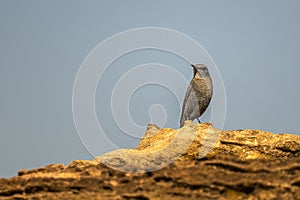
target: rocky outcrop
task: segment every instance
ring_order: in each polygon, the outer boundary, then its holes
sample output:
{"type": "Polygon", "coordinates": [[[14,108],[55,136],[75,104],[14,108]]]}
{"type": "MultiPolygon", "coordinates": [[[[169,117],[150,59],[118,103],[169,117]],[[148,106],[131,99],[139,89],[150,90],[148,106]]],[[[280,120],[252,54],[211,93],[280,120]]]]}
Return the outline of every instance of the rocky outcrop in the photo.
{"type": "Polygon", "coordinates": [[[194,160],[204,158],[211,159],[221,155],[231,156],[238,159],[243,160],[263,159],[267,160],[284,159],[295,157],[300,157],[300,137],[295,135],[287,134],[275,134],[258,130],[244,130],[224,131],[214,128],[210,123],[199,124],[195,124],[190,121],[186,121],[185,126],[177,130],[166,128],[161,129],[153,124],[149,124],[146,132],[139,145],[136,149],[121,149],[113,151],[95,158],[95,161],[101,162],[117,170],[135,172],[153,171],[164,167],[177,160],[194,160]]]}
{"type": "Polygon", "coordinates": [[[180,129],[161,128],[150,124],[138,147],[134,149],[122,149],[99,156],[92,161],[73,161],[67,166],[60,164],[53,164],[41,168],[29,170],[20,170],[17,176],[7,179],[0,179],[0,199],[132,199],[155,199],[296,199],[300,199],[300,136],[288,134],[275,134],[258,130],[243,130],[223,131],[215,128],[210,124],[194,124],[190,121],[186,121],[185,126],[180,129]]]}

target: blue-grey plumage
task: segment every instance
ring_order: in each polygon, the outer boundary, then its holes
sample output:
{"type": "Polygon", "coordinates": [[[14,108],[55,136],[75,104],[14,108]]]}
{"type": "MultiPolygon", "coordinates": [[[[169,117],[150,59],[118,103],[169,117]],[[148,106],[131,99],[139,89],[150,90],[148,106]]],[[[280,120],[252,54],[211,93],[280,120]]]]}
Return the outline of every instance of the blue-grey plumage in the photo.
{"type": "Polygon", "coordinates": [[[191,66],[193,67],[194,71],[194,75],[188,87],[186,92],[184,101],[183,103],[181,116],[180,121],[180,127],[184,126],[184,121],[187,120],[192,120],[197,119],[200,124],[200,122],[199,117],[203,114],[209,105],[210,102],[212,97],[213,91],[213,86],[211,78],[209,74],[208,68],[203,64],[192,64],[191,66]]]}

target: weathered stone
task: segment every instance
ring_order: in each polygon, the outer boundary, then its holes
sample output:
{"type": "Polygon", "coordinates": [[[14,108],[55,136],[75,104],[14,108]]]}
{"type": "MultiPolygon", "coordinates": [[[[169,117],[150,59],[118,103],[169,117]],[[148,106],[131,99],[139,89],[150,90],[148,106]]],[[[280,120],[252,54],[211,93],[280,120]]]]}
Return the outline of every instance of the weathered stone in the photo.
{"type": "Polygon", "coordinates": [[[199,159],[203,157],[212,158],[220,154],[225,155],[231,155],[243,160],[254,159],[282,159],[294,157],[300,157],[300,137],[295,135],[287,134],[275,134],[258,130],[244,130],[224,131],[214,128],[210,123],[199,124],[195,124],[190,121],[186,121],[185,126],[177,130],[166,128],[162,129],[150,123],[146,132],[140,143],[136,149],[122,149],[116,150],[95,158],[95,161],[101,162],[113,168],[124,171],[138,172],[143,171],[151,171],[159,169],[168,165],[176,160],[190,160],[199,159]]]}
{"type": "Polygon", "coordinates": [[[300,136],[288,134],[275,134],[258,130],[244,130],[222,131],[212,127],[211,124],[194,124],[187,120],[185,126],[177,130],[149,125],[145,135],[136,149],[122,149],[105,154],[96,158],[92,161],[73,161],[67,166],[60,164],[53,164],[41,168],[29,170],[20,170],[17,176],[7,179],[0,179],[0,199],[115,199],[145,199],[246,199],[300,199],[300,136]]]}

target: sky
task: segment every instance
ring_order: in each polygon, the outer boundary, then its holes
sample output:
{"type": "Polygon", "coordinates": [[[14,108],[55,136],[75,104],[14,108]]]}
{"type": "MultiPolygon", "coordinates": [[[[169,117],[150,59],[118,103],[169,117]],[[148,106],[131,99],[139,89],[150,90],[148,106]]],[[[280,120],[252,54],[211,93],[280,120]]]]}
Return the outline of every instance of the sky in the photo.
{"type": "MultiPolygon", "coordinates": [[[[179,32],[193,39],[203,47],[218,68],[226,92],[226,114],[223,129],[259,129],[276,133],[291,133],[300,135],[300,105],[299,79],[300,69],[300,24],[300,2],[296,0],[281,1],[277,0],[229,1],[170,1],[141,1],[135,0],[113,1],[63,1],[29,0],[25,1],[11,0],[1,0],[0,5],[0,87],[1,94],[0,107],[0,177],[9,177],[17,174],[18,169],[30,169],[53,163],[67,164],[73,160],[91,159],[95,156],[90,151],[89,143],[81,142],[88,134],[78,132],[75,125],[72,109],[72,97],[74,85],[78,71],[91,51],[102,42],[114,35],[131,29],[147,27],[158,27],[179,32]]],[[[172,53],[153,49],[143,49],[128,53],[115,60],[104,73],[96,88],[95,101],[96,117],[108,139],[115,145],[112,149],[121,148],[134,148],[144,132],[132,133],[134,137],[125,134],[114,120],[111,107],[111,97],[115,86],[130,70],[139,65],[150,63],[156,63],[169,66],[189,81],[192,77],[192,71],[187,61],[172,53]]],[[[168,88],[155,84],[149,84],[135,90],[130,99],[118,98],[115,103],[119,105],[127,101],[129,110],[135,125],[145,128],[146,124],[163,116],[163,126],[177,128],[180,115],[180,103],[175,95],[168,88]]],[[[185,86],[171,72],[169,84],[176,90],[185,86]]],[[[91,138],[101,153],[109,150],[103,142],[91,138]]],[[[203,121],[208,121],[213,108],[209,108],[203,121]]],[[[152,77],[165,78],[160,72],[156,72],[152,77]]],[[[124,41],[120,41],[119,48],[131,44],[124,41]]],[[[216,94],[214,106],[218,106],[218,98],[216,94]]],[[[116,49],[107,47],[107,53],[116,49]]],[[[98,60],[105,59],[99,55],[98,60]]],[[[179,48],[182,43],[178,41],[179,48]]]]}

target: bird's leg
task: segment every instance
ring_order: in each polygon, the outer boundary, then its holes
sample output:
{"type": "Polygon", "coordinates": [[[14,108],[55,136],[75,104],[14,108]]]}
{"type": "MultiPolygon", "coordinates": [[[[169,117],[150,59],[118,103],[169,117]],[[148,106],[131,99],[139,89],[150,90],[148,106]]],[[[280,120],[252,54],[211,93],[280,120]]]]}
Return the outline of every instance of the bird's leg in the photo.
{"type": "Polygon", "coordinates": [[[201,124],[200,120],[201,119],[197,118],[197,121],[201,124]]]}

